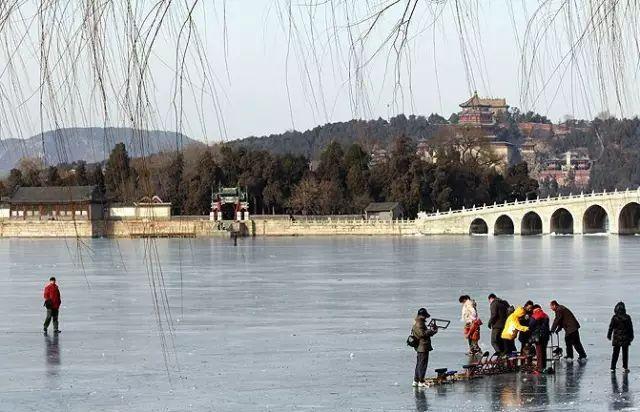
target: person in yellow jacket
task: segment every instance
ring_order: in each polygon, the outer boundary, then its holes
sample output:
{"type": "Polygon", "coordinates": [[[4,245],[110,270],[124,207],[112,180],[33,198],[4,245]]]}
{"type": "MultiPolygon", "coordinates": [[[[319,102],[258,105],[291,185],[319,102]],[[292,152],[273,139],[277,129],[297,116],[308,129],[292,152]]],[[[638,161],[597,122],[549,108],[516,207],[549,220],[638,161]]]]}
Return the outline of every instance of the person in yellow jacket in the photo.
{"type": "Polygon", "coordinates": [[[515,344],[515,340],[519,332],[527,332],[529,328],[526,326],[521,325],[519,319],[525,315],[525,311],[523,307],[517,306],[514,311],[514,312],[509,315],[506,321],[505,326],[502,332],[501,337],[504,342],[505,354],[509,354],[517,351],[515,344]]]}

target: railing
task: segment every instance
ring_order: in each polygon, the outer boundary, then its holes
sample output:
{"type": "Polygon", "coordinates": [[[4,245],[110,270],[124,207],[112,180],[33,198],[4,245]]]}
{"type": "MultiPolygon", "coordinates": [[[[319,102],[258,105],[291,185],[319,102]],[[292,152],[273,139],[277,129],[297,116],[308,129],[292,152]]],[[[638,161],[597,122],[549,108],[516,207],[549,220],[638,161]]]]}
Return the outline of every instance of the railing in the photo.
{"type": "Polygon", "coordinates": [[[571,194],[564,196],[530,199],[524,200],[522,201],[506,202],[499,204],[495,203],[492,205],[485,205],[478,207],[474,206],[469,209],[464,208],[456,210],[451,210],[443,212],[438,211],[434,213],[418,212],[418,220],[436,217],[453,215],[457,214],[482,211],[498,208],[502,209],[514,206],[519,206],[543,203],[551,203],[566,200],[570,200],[594,198],[609,196],[613,197],[621,194],[626,195],[635,192],[640,196],[640,187],[636,190],[629,190],[628,188],[624,191],[619,191],[616,189],[612,192],[605,191],[596,193],[596,192],[586,193],[582,192],[578,195],[571,194]]]}
{"type": "Polygon", "coordinates": [[[351,215],[295,215],[281,214],[277,215],[263,214],[251,214],[250,218],[257,221],[266,220],[292,220],[291,217],[295,221],[322,220],[362,220],[364,215],[349,214],[351,215]]]}
{"type": "Polygon", "coordinates": [[[178,220],[191,221],[210,220],[210,216],[208,215],[172,215],[170,220],[178,220]]]}
{"type": "Polygon", "coordinates": [[[361,218],[354,219],[344,218],[324,218],[322,217],[314,218],[308,217],[310,218],[291,221],[291,225],[317,225],[340,224],[363,226],[382,226],[384,225],[388,226],[412,224],[416,221],[412,219],[395,219],[391,220],[387,219],[371,219],[365,220],[361,218]]]}

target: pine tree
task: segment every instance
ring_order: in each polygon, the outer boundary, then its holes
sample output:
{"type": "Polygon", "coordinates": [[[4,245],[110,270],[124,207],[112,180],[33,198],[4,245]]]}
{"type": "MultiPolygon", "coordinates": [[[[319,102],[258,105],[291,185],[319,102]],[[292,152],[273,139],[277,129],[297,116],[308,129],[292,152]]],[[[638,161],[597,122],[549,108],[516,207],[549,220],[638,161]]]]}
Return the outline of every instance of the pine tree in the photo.
{"type": "Polygon", "coordinates": [[[86,162],[82,161],[80,162],[79,162],[77,168],[76,166],[75,179],[76,185],[81,186],[85,186],[89,184],[89,180],[87,174],[86,166],[86,162]]]}
{"type": "Polygon", "coordinates": [[[98,187],[99,192],[103,195],[106,193],[105,181],[104,176],[101,165],[98,164],[94,169],[92,174],[91,181],[92,184],[98,187]]]}
{"type": "Polygon", "coordinates": [[[59,174],[57,167],[53,166],[50,166],[47,171],[47,186],[61,186],[62,184],[62,180],[59,174]]]}
{"type": "Polygon", "coordinates": [[[7,182],[7,189],[9,194],[13,193],[13,192],[17,187],[22,186],[24,185],[24,181],[23,178],[22,173],[19,169],[13,168],[15,169],[11,169],[7,182]]]}
{"type": "Polygon", "coordinates": [[[130,160],[124,143],[118,143],[112,151],[106,163],[106,170],[104,176],[107,197],[113,201],[124,201],[132,199],[126,199],[131,185],[131,174],[130,160]]]}
{"type": "Polygon", "coordinates": [[[320,181],[333,181],[342,189],[344,185],[345,178],[347,173],[344,162],[344,152],[341,145],[338,142],[332,141],[323,151],[320,157],[320,162],[316,174],[320,181]]]}
{"type": "Polygon", "coordinates": [[[190,214],[195,214],[199,215],[209,213],[211,206],[211,198],[212,190],[216,189],[221,181],[222,176],[222,172],[218,166],[214,162],[211,152],[207,149],[199,159],[195,175],[190,179],[184,209],[190,214]]]}
{"type": "Polygon", "coordinates": [[[182,153],[178,152],[170,165],[168,173],[168,196],[175,214],[182,214],[182,212],[185,200],[185,192],[183,188],[184,158],[182,153]]]}

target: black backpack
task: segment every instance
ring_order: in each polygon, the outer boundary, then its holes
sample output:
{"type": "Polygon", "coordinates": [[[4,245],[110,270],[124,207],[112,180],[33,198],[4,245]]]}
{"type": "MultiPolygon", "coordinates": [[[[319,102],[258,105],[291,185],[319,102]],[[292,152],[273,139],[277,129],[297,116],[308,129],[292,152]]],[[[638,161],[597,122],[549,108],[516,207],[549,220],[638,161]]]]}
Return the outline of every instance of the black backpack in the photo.
{"type": "Polygon", "coordinates": [[[506,312],[507,316],[509,316],[515,312],[515,307],[513,305],[509,305],[508,302],[505,301],[505,306],[507,306],[506,312]]]}

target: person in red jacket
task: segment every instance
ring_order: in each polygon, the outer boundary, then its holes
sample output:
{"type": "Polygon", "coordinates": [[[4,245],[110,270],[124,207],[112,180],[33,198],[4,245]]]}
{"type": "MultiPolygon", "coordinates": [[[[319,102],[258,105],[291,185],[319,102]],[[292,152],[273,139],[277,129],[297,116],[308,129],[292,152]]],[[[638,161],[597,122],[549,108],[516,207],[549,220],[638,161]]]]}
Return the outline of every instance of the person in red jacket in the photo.
{"type": "Polygon", "coordinates": [[[534,374],[539,374],[544,373],[547,367],[547,346],[551,334],[549,325],[550,321],[548,315],[542,310],[541,306],[536,304],[532,307],[533,309],[532,314],[529,320],[530,342],[535,346],[537,364],[534,374]]]}
{"type": "Polygon", "coordinates": [[[47,315],[44,324],[44,334],[46,334],[51,320],[53,320],[53,325],[54,333],[60,333],[58,321],[58,315],[61,304],[61,297],[59,289],[56,283],[56,277],[51,277],[48,284],[44,287],[44,305],[47,309],[47,315]]]}

